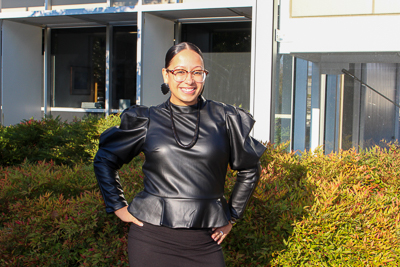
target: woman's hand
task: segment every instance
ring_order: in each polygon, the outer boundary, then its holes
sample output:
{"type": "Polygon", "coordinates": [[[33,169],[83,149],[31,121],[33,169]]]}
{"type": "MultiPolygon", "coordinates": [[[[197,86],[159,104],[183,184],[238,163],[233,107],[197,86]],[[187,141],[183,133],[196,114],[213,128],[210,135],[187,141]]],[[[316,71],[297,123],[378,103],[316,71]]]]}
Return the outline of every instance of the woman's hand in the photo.
{"type": "Polygon", "coordinates": [[[138,220],[128,212],[127,208],[129,207],[127,206],[126,206],[122,208],[117,210],[114,212],[116,216],[120,218],[122,221],[126,222],[130,222],[134,223],[139,226],[143,226],[143,223],[138,220]]]}
{"type": "Polygon", "coordinates": [[[232,228],[232,225],[229,221],[228,224],[224,226],[216,228],[212,228],[213,232],[214,231],[211,237],[219,244],[223,243],[222,242],[229,233],[230,232],[232,228]]]}

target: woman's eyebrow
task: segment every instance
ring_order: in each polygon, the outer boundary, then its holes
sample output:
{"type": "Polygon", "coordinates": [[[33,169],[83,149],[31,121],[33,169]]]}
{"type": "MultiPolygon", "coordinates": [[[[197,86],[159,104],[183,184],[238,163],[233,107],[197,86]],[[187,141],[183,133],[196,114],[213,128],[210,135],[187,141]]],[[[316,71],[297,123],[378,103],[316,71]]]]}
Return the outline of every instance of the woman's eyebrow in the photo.
{"type": "MultiPolygon", "coordinates": [[[[174,69],[184,69],[187,67],[183,66],[178,66],[174,67],[174,69]]],[[[196,66],[191,69],[193,69],[198,67],[203,68],[202,66],[196,66]]]]}

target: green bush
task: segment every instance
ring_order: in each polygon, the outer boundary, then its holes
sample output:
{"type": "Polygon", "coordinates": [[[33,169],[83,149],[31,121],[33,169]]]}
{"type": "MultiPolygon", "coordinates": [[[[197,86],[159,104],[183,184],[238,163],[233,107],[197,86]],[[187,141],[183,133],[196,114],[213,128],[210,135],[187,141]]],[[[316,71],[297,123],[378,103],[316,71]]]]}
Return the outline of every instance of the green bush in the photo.
{"type": "MultiPolygon", "coordinates": [[[[293,231],[293,223],[298,219],[300,219],[307,214],[303,207],[310,205],[313,200],[312,191],[313,187],[303,179],[307,171],[301,163],[300,157],[293,153],[286,153],[287,145],[283,144],[274,148],[272,144],[267,144],[267,149],[261,159],[262,169],[262,173],[260,181],[246,211],[244,218],[235,226],[224,244],[227,266],[269,266],[270,262],[273,258],[273,254],[286,248],[284,241],[289,238],[293,231]]],[[[227,184],[233,185],[233,181],[227,184]]]]}
{"type": "Polygon", "coordinates": [[[302,179],[314,187],[312,192],[313,200],[312,204],[304,207],[305,216],[297,219],[293,226],[294,231],[285,242],[286,248],[274,254],[273,265],[280,266],[399,266],[400,261],[400,148],[397,144],[389,144],[388,149],[382,149],[377,146],[365,152],[360,153],[350,150],[324,156],[320,150],[317,154],[305,152],[302,156],[301,163],[307,170],[307,175],[302,179]]]}
{"type": "MultiPolygon", "coordinates": [[[[42,162],[35,165],[25,163],[18,167],[12,167],[0,168],[0,235],[0,266],[128,266],[126,253],[128,224],[121,222],[115,215],[106,215],[103,201],[94,176],[92,166],[78,165],[72,168],[42,162]]],[[[134,194],[142,189],[142,175],[138,170],[143,159],[137,158],[119,172],[124,177],[130,177],[123,180],[126,197],[131,200],[134,194]]]]}
{"type": "MultiPolygon", "coordinates": [[[[287,154],[285,145],[275,146],[268,144],[267,151],[261,159],[263,168],[260,182],[243,218],[233,229],[223,243],[226,266],[398,266],[400,261],[400,147],[391,143],[386,150],[376,147],[365,152],[345,151],[325,156],[321,150],[304,153],[300,156],[292,152],[287,154]]],[[[128,266],[126,252],[128,224],[119,221],[116,216],[105,214],[104,206],[91,166],[77,165],[73,167],[59,166],[52,162],[33,164],[26,162],[19,167],[0,167],[0,266],[128,266]]],[[[143,155],[124,166],[120,173],[128,202],[142,189],[142,173],[139,168],[143,162],[143,155]]],[[[235,171],[228,170],[226,192],[228,198],[234,183],[235,171]]]]}
{"type": "Polygon", "coordinates": [[[18,124],[6,127],[0,126],[0,165],[5,166],[16,165],[20,164],[26,160],[33,163],[40,161],[52,161],[56,164],[72,165],[81,163],[86,164],[91,162],[97,150],[99,136],[105,129],[119,124],[120,120],[118,115],[112,115],[105,118],[100,118],[92,116],[88,116],[79,120],[75,120],[71,123],[64,122],[58,118],[46,118],[42,120],[25,120],[18,124]]]}
{"type": "Polygon", "coordinates": [[[99,118],[95,126],[96,138],[92,139],[92,144],[93,144],[90,148],[90,152],[91,160],[93,159],[98,149],[99,139],[100,135],[107,129],[115,126],[119,126],[121,122],[120,115],[121,114],[112,114],[106,117],[99,118]]]}

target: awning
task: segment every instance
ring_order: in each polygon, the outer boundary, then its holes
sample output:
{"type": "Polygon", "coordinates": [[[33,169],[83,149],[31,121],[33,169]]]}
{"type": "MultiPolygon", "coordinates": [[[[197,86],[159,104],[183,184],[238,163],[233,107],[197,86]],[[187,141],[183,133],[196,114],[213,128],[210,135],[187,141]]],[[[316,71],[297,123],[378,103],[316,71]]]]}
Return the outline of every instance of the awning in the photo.
{"type": "Polygon", "coordinates": [[[147,5],[140,7],[135,6],[117,7],[82,9],[48,10],[37,11],[15,12],[0,13],[0,19],[23,23],[40,27],[48,27],[52,28],[82,26],[115,25],[128,25],[137,24],[137,14],[139,10],[170,20],[185,22],[185,23],[207,21],[207,22],[226,21],[251,21],[252,8],[244,6],[234,7],[214,7],[210,8],[205,5],[192,5],[182,4],[147,5]]]}

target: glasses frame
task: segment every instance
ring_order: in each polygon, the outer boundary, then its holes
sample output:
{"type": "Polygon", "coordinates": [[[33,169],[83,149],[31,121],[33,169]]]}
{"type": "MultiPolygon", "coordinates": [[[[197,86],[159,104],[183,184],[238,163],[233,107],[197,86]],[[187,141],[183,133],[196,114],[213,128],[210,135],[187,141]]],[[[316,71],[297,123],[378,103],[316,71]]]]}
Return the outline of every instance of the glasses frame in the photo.
{"type": "MultiPolygon", "coordinates": [[[[203,71],[205,75],[204,76],[203,81],[200,82],[204,82],[209,72],[205,69],[197,70],[188,71],[184,69],[173,69],[175,70],[166,69],[167,73],[170,73],[174,75],[174,78],[176,82],[182,82],[186,80],[188,76],[188,72],[189,73],[191,74],[191,78],[194,80],[193,78],[194,72],[199,71],[203,71]],[[186,73],[186,74],[185,78],[181,81],[177,81],[176,78],[176,71],[185,71],[186,73]]],[[[194,81],[197,82],[199,81],[194,81]]]]}

